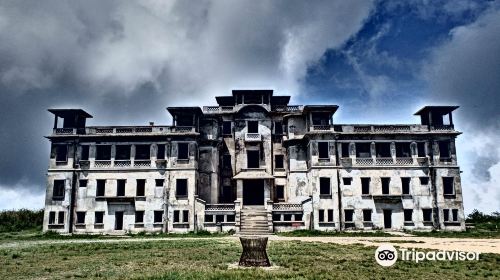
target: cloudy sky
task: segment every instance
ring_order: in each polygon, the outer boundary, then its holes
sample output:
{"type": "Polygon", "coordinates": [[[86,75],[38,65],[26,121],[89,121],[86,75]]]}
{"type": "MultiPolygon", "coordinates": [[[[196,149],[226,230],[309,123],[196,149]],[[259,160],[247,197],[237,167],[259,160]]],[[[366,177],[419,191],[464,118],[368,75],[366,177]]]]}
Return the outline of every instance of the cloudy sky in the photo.
{"type": "Polygon", "coordinates": [[[339,1],[234,1],[157,1],[153,0],[131,1],[0,1],[0,209],[43,208],[46,169],[49,155],[49,142],[42,137],[51,133],[52,117],[46,108],[84,108],[94,116],[89,125],[143,125],[150,121],[160,124],[170,123],[165,107],[176,105],[212,105],[215,95],[225,95],[235,88],[270,88],[281,94],[291,95],[294,104],[338,104],[341,108],[333,119],[339,123],[419,123],[413,113],[424,104],[450,104],[462,106],[454,115],[455,127],[463,132],[457,143],[462,176],[466,213],[475,208],[488,212],[500,210],[500,75],[500,2],[483,0],[339,1]]]}

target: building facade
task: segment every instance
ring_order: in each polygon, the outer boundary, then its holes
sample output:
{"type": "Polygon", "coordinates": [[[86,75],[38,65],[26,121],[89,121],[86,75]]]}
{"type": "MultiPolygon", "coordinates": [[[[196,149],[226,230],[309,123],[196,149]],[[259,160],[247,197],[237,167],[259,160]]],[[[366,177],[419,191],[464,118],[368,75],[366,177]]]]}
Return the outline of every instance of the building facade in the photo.
{"type": "Polygon", "coordinates": [[[454,129],[452,115],[457,106],[426,106],[416,113],[421,119],[421,124],[387,125],[336,124],[332,121],[337,105],[289,105],[290,96],[274,96],[272,90],[234,90],[230,96],[216,96],[217,106],[167,108],[173,119],[172,126],[86,126],[86,120],[93,117],[81,109],[49,109],[55,116],[53,133],[47,137],[51,143],[43,229],[65,233],[183,232],[200,230],[241,232],[258,234],[299,229],[334,230],[371,230],[375,229],[398,230],[465,230],[460,170],[457,164],[455,140],[460,133],[454,129]]]}

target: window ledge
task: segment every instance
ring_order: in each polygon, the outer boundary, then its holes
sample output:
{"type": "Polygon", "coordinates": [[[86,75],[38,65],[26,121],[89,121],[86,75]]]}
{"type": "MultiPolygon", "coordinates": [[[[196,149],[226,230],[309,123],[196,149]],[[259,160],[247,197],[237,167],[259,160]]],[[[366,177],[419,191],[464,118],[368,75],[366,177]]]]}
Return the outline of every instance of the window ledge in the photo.
{"type": "Polygon", "coordinates": [[[187,200],[188,199],[188,195],[176,195],[176,199],[181,200],[187,200]]]}
{"type": "Polygon", "coordinates": [[[445,199],[456,199],[456,194],[445,194],[443,195],[445,199]]]}
{"type": "Polygon", "coordinates": [[[331,199],[332,197],[332,195],[330,194],[320,194],[320,199],[331,199]]]}
{"type": "Polygon", "coordinates": [[[414,222],[412,221],[404,221],[404,226],[414,226],[414,222]]]}

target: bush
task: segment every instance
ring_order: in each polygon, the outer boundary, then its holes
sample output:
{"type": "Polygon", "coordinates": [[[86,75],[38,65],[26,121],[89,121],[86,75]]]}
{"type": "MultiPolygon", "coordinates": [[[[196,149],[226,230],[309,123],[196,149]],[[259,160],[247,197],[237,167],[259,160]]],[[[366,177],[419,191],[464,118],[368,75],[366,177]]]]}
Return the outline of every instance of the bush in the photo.
{"type": "Polygon", "coordinates": [[[21,210],[16,210],[0,211],[0,232],[8,232],[24,230],[28,229],[41,228],[43,223],[43,209],[37,210],[19,209],[21,210]]]}

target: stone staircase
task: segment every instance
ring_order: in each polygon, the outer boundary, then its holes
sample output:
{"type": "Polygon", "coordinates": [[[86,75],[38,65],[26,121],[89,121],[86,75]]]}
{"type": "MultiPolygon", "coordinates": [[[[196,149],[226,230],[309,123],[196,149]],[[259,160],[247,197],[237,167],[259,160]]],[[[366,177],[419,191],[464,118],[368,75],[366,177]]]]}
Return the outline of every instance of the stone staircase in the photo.
{"type": "Polygon", "coordinates": [[[239,235],[267,235],[272,234],[269,229],[268,213],[264,206],[245,206],[241,209],[240,216],[240,230],[239,235]]]}

